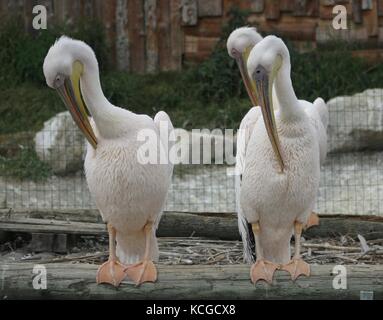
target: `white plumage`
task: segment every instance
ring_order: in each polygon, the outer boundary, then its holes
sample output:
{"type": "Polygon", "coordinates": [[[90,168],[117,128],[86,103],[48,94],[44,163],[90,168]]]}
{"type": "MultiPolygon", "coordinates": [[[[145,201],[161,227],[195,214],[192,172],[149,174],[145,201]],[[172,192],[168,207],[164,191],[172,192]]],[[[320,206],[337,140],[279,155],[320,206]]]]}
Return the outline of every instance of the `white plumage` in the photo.
{"type": "MultiPolygon", "coordinates": [[[[275,79],[270,98],[275,110],[275,128],[278,138],[284,165],[282,173],[267,132],[261,108],[253,106],[242,120],[237,140],[236,185],[238,218],[240,230],[244,244],[244,259],[252,263],[253,255],[251,244],[253,234],[256,241],[257,261],[252,270],[252,278],[254,282],[261,279],[271,282],[274,270],[284,265],[294,279],[302,273],[303,264],[298,265],[299,253],[290,263],[290,241],[293,231],[299,224],[305,226],[313,209],[319,184],[320,165],[325,160],[327,148],[326,130],[328,121],[327,107],[322,99],[318,98],[313,104],[296,98],[290,79],[290,61],[288,49],[279,38],[269,36],[259,42],[259,35],[254,28],[241,28],[235,31],[237,37],[242,29],[248,38],[253,38],[247,45],[253,47],[247,61],[248,78],[243,79],[252,83],[246,85],[253,89],[257,88],[256,79],[259,75],[258,83],[264,84],[264,79],[275,79]],[[249,224],[253,225],[253,232],[249,229],[249,224]],[[287,267],[291,263],[294,268],[287,267]]],[[[249,95],[253,102],[255,97],[261,98],[263,105],[268,100],[259,92],[249,95]]],[[[228,50],[236,49],[230,36],[228,43],[228,50]]],[[[299,252],[299,244],[300,232],[296,236],[296,248],[299,252]]],[[[241,42],[241,48],[248,47],[241,42]]]]}
{"type": "MultiPolygon", "coordinates": [[[[138,283],[148,280],[155,280],[155,275],[145,280],[147,261],[158,259],[158,250],[155,230],[158,225],[171,181],[173,166],[169,164],[142,164],[138,161],[137,152],[142,143],[138,141],[137,135],[142,129],[151,130],[159,137],[159,125],[162,120],[168,127],[170,132],[173,128],[172,123],[165,112],[159,112],[153,119],[146,115],[139,115],[113,105],[105,98],[100,85],[98,64],[93,50],[83,42],[62,36],[50,49],[44,61],[44,73],[49,86],[64,92],[64,101],[66,95],[72,96],[72,100],[67,99],[66,103],[76,119],[76,110],[81,112],[81,102],[71,95],[71,90],[65,90],[68,86],[76,89],[75,72],[79,61],[81,93],[86,106],[92,116],[91,125],[93,132],[88,128],[86,116],[80,122],[80,126],[88,139],[87,152],[84,164],[88,186],[104,221],[108,223],[112,251],[115,238],[117,243],[117,256],[122,264],[136,264],[124,271],[130,276],[129,270],[138,283]],[[92,139],[93,134],[97,144],[96,148],[92,139]],[[73,99],[79,102],[72,106],[73,99]],[[138,273],[132,269],[141,268],[138,273]],[[148,252],[145,256],[145,248],[148,252]]],[[[119,263],[111,251],[108,268],[102,271],[105,276],[98,282],[108,282],[118,285],[124,276],[119,263]],[[111,277],[107,278],[109,270],[111,277]]],[[[167,137],[162,137],[150,147],[159,154],[160,147],[164,147],[167,137]]]]}

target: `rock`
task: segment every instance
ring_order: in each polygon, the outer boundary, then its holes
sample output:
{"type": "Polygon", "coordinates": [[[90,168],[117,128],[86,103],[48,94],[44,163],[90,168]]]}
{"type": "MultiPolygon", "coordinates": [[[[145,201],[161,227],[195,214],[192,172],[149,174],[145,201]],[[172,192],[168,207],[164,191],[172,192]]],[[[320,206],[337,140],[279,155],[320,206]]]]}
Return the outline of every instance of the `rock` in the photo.
{"type": "Polygon", "coordinates": [[[86,146],[83,135],[77,127],[68,111],[58,114],[44,123],[44,128],[35,135],[35,149],[38,156],[41,160],[49,164],[55,174],[59,174],[64,175],[81,169],[83,162],[83,156],[86,146]]]}
{"type": "Polygon", "coordinates": [[[383,89],[369,89],[361,93],[356,94],[352,96],[343,96],[334,98],[327,102],[329,113],[328,144],[328,152],[340,152],[361,151],[366,149],[373,150],[383,150],[383,89]]]}

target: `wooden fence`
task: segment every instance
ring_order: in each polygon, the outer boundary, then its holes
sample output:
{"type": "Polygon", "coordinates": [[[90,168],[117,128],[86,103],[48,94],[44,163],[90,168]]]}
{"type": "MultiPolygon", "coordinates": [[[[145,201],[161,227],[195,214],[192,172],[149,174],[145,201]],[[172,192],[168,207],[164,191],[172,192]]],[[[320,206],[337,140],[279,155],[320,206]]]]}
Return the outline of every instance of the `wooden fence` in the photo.
{"type": "Polygon", "coordinates": [[[26,29],[30,29],[33,17],[32,10],[34,5],[41,4],[47,6],[49,18],[48,23],[59,22],[75,22],[85,16],[98,18],[105,25],[111,49],[111,57],[118,69],[142,73],[181,69],[184,62],[195,63],[202,61],[209,56],[221,35],[222,27],[227,19],[230,8],[236,6],[250,11],[249,24],[258,26],[259,30],[265,33],[275,33],[288,37],[303,47],[307,47],[307,43],[315,46],[318,41],[325,41],[334,36],[366,42],[376,49],[383,41],[383,0],[223,0],[77,0],[0,0],[0,16],[14,13],[23,15],[26,29]],[[333,7],[339,3],[347,7],[349,30],[339,31],[332,29],[333,7]]]}

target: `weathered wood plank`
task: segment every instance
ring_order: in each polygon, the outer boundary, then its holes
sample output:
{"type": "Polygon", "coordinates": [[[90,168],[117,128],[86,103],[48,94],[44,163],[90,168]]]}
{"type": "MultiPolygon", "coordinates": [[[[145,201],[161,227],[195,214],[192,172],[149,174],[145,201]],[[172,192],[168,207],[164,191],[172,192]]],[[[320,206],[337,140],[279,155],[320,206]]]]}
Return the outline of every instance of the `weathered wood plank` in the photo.
{"type": "Polygon", "coordinates": [[[130,53],[131,71],[138,73],[144,73],[145,71],[146,60],[145,53],[145,36],[144,13],[144,8],[142,0],[128,0],[128,35],[130,42],[130,53]]]}
{"type": "MultiPolygon", "coordinates": [[[[42,232],[76,234],[106,234],[106,229],[97,210],[86,210],[69,212],[63,211],[45,212],[15,212],[9,215],[7,210],[0,210],[0,230],[18,232],[42,232]]],[[[236,214],[220,214],[212,215],[170,212],[166,212],[163,216],[157,232],[158,236],[163,237],[187,237],[193,234],[196,237],[202,237],[226,240],[239,240],[239,236],[236,217],[236,214]]],[[[383,238],[383,219],[378,217],[354,216],[320,216],[320,226],[314,227],[304,232],[305,238],[316,238],[337,237],[340,235],[348,235],[356,238],[358,233],[369,239],[383,238]]]]}
{"type": "Polygon", "coordinates": [[[362,10],[370,10],[372,9],[374,5],[373,4],[374,0],[362,0],[362,10]]]}
{"type": "Polygon", "coordinates": [[[54,0],[53,2],[54,10],[54,14],[56,21],[61,23],[65,21],[66,13],[66,0],[54,0]]]}
{"type": "Polygon", "coordinates": [[[170,13],[170,0],[163,0],[158,3],[157,17],[158,23],[157,33],[158,43],[158,66],[159,70],[164,71],[171,70],[171,62],[172,58],[171,53],[171,27],[170,18],[171,20],[170,13]]]}
{"type": "Polygon", "coordinates": [[[147,283],[137,287],[128,280],[124,280],[118,289],[106,284],[96,285],[95,278],[98,266],[86,264],[67,264],[50,264],[45,266],[47,271],[47,288],[43,290],[34,290],[32,285],[34,264],[18,264],[0,265],[3,277],[0,281],[1,285],[0,298],[15,299],[155,299],[231,299],[337,299],[354,299],[359,300],[362,291],[373,292],[374,299],[383,299],[383,266],[370,266],[366,265],[346,266],[347,274],[347,290],[335,290],[332,285],[334,277],[332,265],[311,266],[311,277],[300,277],[294,284],[287,273],[280,271],[276,271],[273,286],[260,282],[255,286],[250,283],[249,274],[250,266],[246,265],[214,266],[182,266],[178,265],[172,266],[158,265],[158,283],[147,283]]]}
{"type": "Polygon", "coordinates": [[[216,45],[220,38],[212,37],[201,37],[189,36],[185,36],[185,58],[190,61],[197,62],[201,62],[209,57],[212,51],[216,45]]]}
{"type": "Polygon", "coordinates": [[[116,10],[115,14],[116,26],[116,57],[117,69],[121,71],[130,71],[130,51],[128,31],[128,0],[117,0],[116,10]]]}
{"type": "Polygon", "coordinates": [[[377,0],[377,5],[378,15],[379,17],[383,17],[383,0],[377,0]]]}
{"type": "Polygon", "coordinates": [[[197,0],[181,0],[181,4],[182,12],[181,16],[182,18],[182,25],[187,26],[193,26],[197,25],[198,21],[198,13],[197,0]]]}
{"type": "Polygon", "coordinates": [[[361,9],[361,0],[352,0],[352,7],[353,21],[357,24],[361,24],[363,21],[363,17],[361,9]]]}
{"type": "Polygon", "coordinates": [[[258,29],[268,34],[277,34],[289,38],[290,40],[305,41],[314,41],[316,32],[317,23],[313,19],[309,18],[305,18],[299,19],[299,22],[294,22],[294,17],[284,17],[277,22],[272,24],[268,23],[260,23],[258,29]]]}
{"type": "Polygon", "coordinates": [[[32,25],[33,18],[33,14],[32,13],[34,5],[36,5],[36,2],[34,1],[25,1],[24,4],[24,11],[23,15],[24,19],[24,26],[26,31],[31,33],[35,32],[35,31],[32,25]]]}
{"type": "Polygon", "coordinates": [[[295,2],[290,0],[280,0],[280,11],[283,12],[290,12],[294,11],[295,6],[295,2]]]}
{"type": "Polygon", "coordinates": [[[264,0],[250,0],[250,8],[251,12],[256,13],[262,13],[264,10],[265,5],[264,0]]]}
{"type": "Polygon", "coordinates": [[[271,0],[266,2],[265,15],[267,20],[278,20],[280,16],[279,1],[277,0],[271,0]]]}
{"type": "Polygon", "coordinates": [[[184,30],[185,35],[189,36],[204,37],[219,37],[221,36],[223,21],[222,19],[212,18],[205,18],[200,20],[197,26],[193,27],[189,27],[187,26],[183,28],[184,30]]]}
{"type": "Polygon", "coordinates": [[[116,23],[115,17],[117,4],[117,0],[111,0],[106,3],[107,2],[103,2],[102,19],[103,24],[105,27],[106,32],[109,46],[111,60],[115,66],[116,64],[116,27],[115,23],[116,23]]]}
{"type": "Polygon", "coordinates": [[[369,5],[367,10],[363,11],[363,18],[364,24],[367,30],[368,36],[372,37],[373,36],[377,36],[378,34],[378,27],[379,29],[378,19],[377,4],[377,0],[372,0],[368,3],[371,5],[369,5]]]}
{"type": "Polygon", "coordinates": [[[171,61],[171,70],[180,70],[182,67],[182,55],[184,51],[184,42],[183,33],[181,27],[181,0],[170,0],[170,14],[171,18],[170,25],[171,61]]]}
{"type": "Polygon", "coordinates": [[[146,55],[147,59],[146,64],[146,71],[149,73],[153,73],[158,71],[159,52],[159,48],[157,34],[157,30],[158,26],[157,21],[157,16],[158,4],[157,0],[145,0],[144,13],[145,11],[146,43],[146,55]]]}
{"type": "Polygon", "coordinates": [[[210,1],[202,0],[198,0],[198,16],[201,17],[213,17],[222,16],[223,13],[222,0],[208,0],[210,1]]]}

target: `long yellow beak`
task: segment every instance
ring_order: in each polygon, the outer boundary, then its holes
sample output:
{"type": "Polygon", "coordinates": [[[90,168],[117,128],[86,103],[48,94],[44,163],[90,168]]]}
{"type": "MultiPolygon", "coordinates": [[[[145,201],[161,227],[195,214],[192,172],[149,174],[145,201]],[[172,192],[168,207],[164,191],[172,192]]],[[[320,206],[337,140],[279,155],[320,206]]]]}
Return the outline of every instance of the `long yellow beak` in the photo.
{"type": "Polygon", "coordinates": [[[87,108],[82,98],[80,86],[80,78],[82,74],[83,70],[83,66],[80,62],[76,61],[73,66],[72,74],[70,78],[66,78],[61,86],[56,88],[56,90],[62,99],[65,105],[70,112],[75,122],[93,148],[96,149],[97,145],[97,140],[93,130],[88,119],[88,115],[87,108]]]}
{"type": "Polygon", "coordinates": [[[247,61],[252,47],[248,47],[243,53],[236,52],[235,55],[235,59],[236,61],[241,74],[241,76],[245,85],[246,90],[251,101],[253,105],[254,106],[258,106],[258,102],[255,93],[254,95],[254,90],[255,88],[253,87],[248,74],[247,67],[247,61]]]}
{"type": "Polygon", "coordinates": [[[279,138],[276,125],[274,114],[273,101],[272,94],[272,90],[275,73],[270,76],[267,70],[259,65],[252,76],[253,80],[255,83],[255,94],[260,105],[266,129],[278,162],[280,166],[281,172],[283,172],[285,167],[281,151],[279,138]]]}

